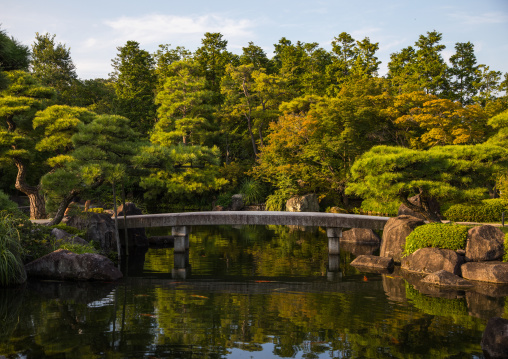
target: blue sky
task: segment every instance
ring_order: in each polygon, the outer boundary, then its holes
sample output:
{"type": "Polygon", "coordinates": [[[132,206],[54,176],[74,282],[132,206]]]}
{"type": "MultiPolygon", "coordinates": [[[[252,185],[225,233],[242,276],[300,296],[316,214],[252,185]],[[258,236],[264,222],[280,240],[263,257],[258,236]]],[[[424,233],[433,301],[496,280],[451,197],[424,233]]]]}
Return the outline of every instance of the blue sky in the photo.
{"type": "Polygon", "coordinates": [[[71,49],[71,56],[77,68],[78,76],[83,79],[105,77],[111,72],[111,61],[116,55],[118,46],[122,46],[129,40],[136,40],[144,50],[155,52],[159,44],[170,44],[174,47],[183,46],[192,51],[197,49],[205,32],[221,32],[228,41],[228,50],[239,54],[250,40],[263,48],[268,56],[272,56],[273,46],[280,38],[285,37],[293,42],[317,42],[322,47],[330,51],[333,38],[342,32],[347,32],[359,41],[368,36],[372,42],[379,42],[380,48],[376,55],[382,62],[379,74],[384,75],[391,54],[413,44],[420,35],[435,29],[443,34],[442,44],[446,46],[443,56],[447,60],[454,52],[455,43],[471,41],[474,45],[478,63],[489,65],[491,70],[508,72],[508,0],[429,0],[425,1],[401,0],[394,1],[382,0],[345,1],[341,0],[304,1],[296,0],[215,1],[173,0],[160,1],[148,0],[98,1],[14,0],[0,0],[0,27],[27,46],[33,43],[36,32],[55,34],[57,42],[63,43],[71,49]]]}

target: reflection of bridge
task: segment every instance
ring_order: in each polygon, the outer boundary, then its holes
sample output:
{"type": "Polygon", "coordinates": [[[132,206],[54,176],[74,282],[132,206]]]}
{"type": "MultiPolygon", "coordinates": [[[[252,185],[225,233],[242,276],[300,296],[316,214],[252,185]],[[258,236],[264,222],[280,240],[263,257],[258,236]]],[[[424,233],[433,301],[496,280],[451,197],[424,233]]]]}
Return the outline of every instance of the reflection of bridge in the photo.
{"type": "MultiPolygon", "coordinates": [[[[189,248],[189,234],[191,226],[210,225],[268,225],[311,226],[323,227],[327,229],[329,255],[339,255],[339,241],[342,236],[342,228],[352,228],[383,229],[389,217],[382,217],[359,215],[312,212],[240,211],[231,211],[217,212],[208,212],[169,213],[161,214],[140,215],[126,216],[126,226],[122,217],[118,218],[120,228],[172,227],[172,233],[174,237],[174,246],[175,254],[180,253],[185,254],[189,248]]],[[[188,264],[188,254],[183,256],[175,256],[175,268],[185,268],[188,264]]]]}

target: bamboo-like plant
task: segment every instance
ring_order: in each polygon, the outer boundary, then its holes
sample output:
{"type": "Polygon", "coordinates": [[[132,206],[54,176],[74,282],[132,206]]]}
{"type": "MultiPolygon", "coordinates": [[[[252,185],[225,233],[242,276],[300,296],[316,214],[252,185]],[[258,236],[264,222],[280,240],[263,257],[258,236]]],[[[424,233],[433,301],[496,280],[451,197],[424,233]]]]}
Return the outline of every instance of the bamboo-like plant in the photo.
{"type": "Polygon", "coordinates": [[[5,286],[15,284],[20,284],[26,282],[26,274],[22,259],[22,246],[21,248],[19,233],[13,220],[12,219],[11,215],[5,212],[0,212],[0,286],[5,286]]]}

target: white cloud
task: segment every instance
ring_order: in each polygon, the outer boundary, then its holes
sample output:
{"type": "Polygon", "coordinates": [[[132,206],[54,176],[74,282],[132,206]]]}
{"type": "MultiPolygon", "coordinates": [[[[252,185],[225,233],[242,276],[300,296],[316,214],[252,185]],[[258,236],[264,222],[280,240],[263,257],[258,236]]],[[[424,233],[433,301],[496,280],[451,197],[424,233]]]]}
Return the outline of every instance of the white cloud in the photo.
{"type": "Polygon", "coordinates": [[[143,43],[167,43],[169,39],[173,39],[176,37],[202,36],[205,32],[220,32],[224,37],[233,39],[237,38],[254,37],[253,33],[250,29],[254,27],[253,21],[245,19],[231,19],[217,15],[208,15],[192,17],[190,16],[179,16],[169,15],[151,14],[138,17],[122,17],[117,19],[105,21],[105,24],[113,30],[113,36],[116,42],[124,42],[130,40],[134,40],[143,43]]]}
{"type": "Polygon", "coordinates": [[[508,20],[508,15],[498,12],[487,12],[489,13],[477,14],[472,15],[464,13],[452,13],[450,16],[457,19],[463,23],[470,25],[487,24],[491,24],[506,23],[508,20]]]}

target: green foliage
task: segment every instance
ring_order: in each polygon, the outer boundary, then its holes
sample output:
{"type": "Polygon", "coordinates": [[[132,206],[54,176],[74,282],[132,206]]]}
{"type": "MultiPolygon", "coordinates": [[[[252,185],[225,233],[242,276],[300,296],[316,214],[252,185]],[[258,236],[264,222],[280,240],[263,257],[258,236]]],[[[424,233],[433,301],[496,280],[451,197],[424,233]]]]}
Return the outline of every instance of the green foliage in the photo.
{"type": "Polygon", "coordinates": [[[410,255],[420,248],[432,247],[436,248],[456,250],[461,249],[465,249],[467,238],[468,227],[462,225],[458,225],[450,223],[429,223],[415,228],[411,234],[407,237],[404,252],[404,256],[410,255]]]}
{"type": "Polygon", "coordinates": [[[243,196],[243,200],[245,205],[258,204],[264,201],[265,195],[265,189],[262,183],[251,178],[248,178],[243,181],[239,191],[243,196]]]}
{"type": "Polygon", "coordinates": [[[58,249],[62,249],[70,251],[77,254],[92,253],[97,253],[97,251],[92,244],[85,245],[74,243],[64,243],[59,246],[58,249]]]}
{"type": "Polygon", "coordinates": [[[20,284],[26,281],[26,273],[23,266],[21,241],[16,219],[10,214],[8,212],[2,211],[0,214],[0,286],[6,286],[12,284],[20,284]]]}
{"type": "Polygon", "coordinates": [[[18,206],[17,205],[16,203],[10,200],[8,195],[6,194],[1,190],[0,191],[0,211],[5,210],[10,210],[8,211],[16,210],[18,206]]]}
{"type": "Polygon", "coordinates": [[[86,231],[80,230],[74,227],[68,225],[64,223],[61,223],[56,225],[50,226],[51,229],[56,228],[60,229],[72,235],[82,237],[80,238],[85,238],[86,234],[86,231]]]}
{"type": "MultiPolygon", "coordinates": [[[[351,169],[351,179],[346,192],[358,195],[363,198],[381,201],[407,202],[408,198],[418,194],[424,198],[433,198],[442,202],[455,203],[467,200],[471,201],[483,199],[487,191],[485,185],[494,181],[497,174],[505,170],[507,165],[508,155],[507,149],[502,147],[484,144],[478,145],[437,146],[425,151],[412,150],[407,148],[388,146],[377,146],[366,152],[357,160],[351,169]]],[[[419,210],[430,221],[437,221],[437,214],[428,211],[420,205],[419,210]]]]}
{"type": "Polygon", "coordinates": [[[458,204],[450,206],[443,214],[447,220],[457,222],[478,222],[480,223],[501,222],[502,212],[508,213],[508,200],[504,199],[488,199],[481,202],[482,203],[464,204],[458,204]]]}
{"type": "Polygon", "coordinates": [[[232,198],[233,194],[232,192],[226,192],[224,193],[220,193],[217,198],[215,202],[215,205],[222,206],[226,208],[230,206],[232,202],[232,198]]]}
{"type": "Polygon", "coordinates": [[[271,211],[285,211],[286,209],[286,202],[292,197],[293,193],[293,192],[283,189],[279,189],[281,190],[276,190],[273,194],[269,195],[266,199],[266,210],[271,211]]]}

